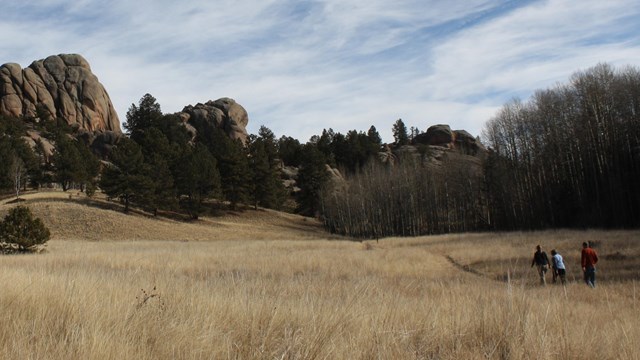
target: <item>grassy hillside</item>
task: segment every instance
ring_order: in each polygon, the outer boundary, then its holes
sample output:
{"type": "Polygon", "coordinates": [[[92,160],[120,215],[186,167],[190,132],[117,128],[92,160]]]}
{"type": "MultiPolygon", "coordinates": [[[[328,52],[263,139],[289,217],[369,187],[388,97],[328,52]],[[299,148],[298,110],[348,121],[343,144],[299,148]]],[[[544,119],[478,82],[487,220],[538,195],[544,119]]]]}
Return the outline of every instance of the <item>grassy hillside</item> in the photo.
{"type": "MultiPolygon", "coordinates": [[[[241,212],[228,212],[216,217],[205,217],[196,221],[186,221],[172,220],[165,217],[155,217],[138,212],[124,214],[119,204],[99,198],[89,199],[83,194],[75,192],[58,192],[34,193],[20,196],[24,201],[19,204],[29,206],[35,216],[40,217],[51,230],[53,241],[60,240],[120,241],[125,240],[167,240],[192,241],[246,239],[262,240],[271,239],[288,239],[327,238],[326,233],[318,221],[300,216],[264,209],[241,212]]],[[[11,198],[0,202],[0,214],[2,217],[10,205],[11,198]]]]}
{"type": "MultiPolygon", "coordinates": [[[[555,231],[528,233],[451,235],[406,239],[394,238],[362,243],[327,238],[316,222],[295,216],[265,211],[229,214],[192,223],[155,219],[142,215],[127,215],[65,195],[50,194],[25,201],[51,228],[53,237],[45,254],[0,256],[0,358],[73,359],[372,359],[636,359],[640,357],[640,317],[638,279],[639,231],[555,231]],[[528,265],[535,246],[539,243],[548,250],[555,246],[566,258],[570,283],[565,287],[558,285],[538,286],[535,273],[528,265]],[[581,241],[596,240],[601,259],[596,290],[579,282],[578,258],[581,241]]],[[[0,204],[0,213],[6,212],[8,204],[0,204]]]]}

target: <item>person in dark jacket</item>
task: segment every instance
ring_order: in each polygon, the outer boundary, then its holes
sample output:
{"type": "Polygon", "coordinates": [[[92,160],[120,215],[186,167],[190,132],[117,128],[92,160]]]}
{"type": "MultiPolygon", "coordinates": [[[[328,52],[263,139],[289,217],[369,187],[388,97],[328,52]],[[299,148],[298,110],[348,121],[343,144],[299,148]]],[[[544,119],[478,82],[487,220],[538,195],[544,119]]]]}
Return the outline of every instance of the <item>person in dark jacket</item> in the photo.
{"type": "Polygon", "coordinates": [[[595,288],[595,279],[596,281],[595,273],[596,271],[595,266],[598,261],[598,256],[594,249],[586,242],[584,242],[581,254],[581,263],[584,276],[585,283],[592,288],[595,288]]]}
{"type": "Polygon", "coordinates": [[[546,278],[545,280],[546,272],[550,269],[550,264],[549,259],[546,252],[542,251],[541,246],[537,244],[536,248],[536,252],[534,254],[531,266],[532,267],[535,265],[537,268],[540,279],[541,284],[546,286],[546,278]]]}

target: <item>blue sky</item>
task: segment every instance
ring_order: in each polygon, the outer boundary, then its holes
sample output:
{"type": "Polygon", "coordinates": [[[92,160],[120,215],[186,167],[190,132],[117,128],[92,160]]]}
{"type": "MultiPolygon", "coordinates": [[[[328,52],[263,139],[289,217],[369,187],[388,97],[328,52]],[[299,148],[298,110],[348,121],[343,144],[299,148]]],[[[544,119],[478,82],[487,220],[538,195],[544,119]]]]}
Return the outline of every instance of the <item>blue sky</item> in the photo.
{"type": "Polygon", "coordinates": [[[0,22],[0,63],[15,62],[25,67],[35,60],[62,53],[82,53],[108,91],[122,122],[130,105],[147,93],[156,97],[164,112],[177,112],[187,105],[230,96],[247,109],[250,119],[248,131],[255,134],[260,125],[266,125],[278,135],[294,136],[303,142],[326,127],[344,133],[352,129],[364,131],[374,124],[385,141],[392,141],[391,126],[398,118],[422,131],[435,124],[447,124],[480,136],[484,125],[504,103],[515,97],[526,100],[534,91],[566,82],[573,72],[604,62],[617,66],[640,66],[640,2],[636,0],[510,0],[328,0],[306,1],[276,0],[198,0],[194,1],[131,0],[11,0],[3,1],[0,22]]]}

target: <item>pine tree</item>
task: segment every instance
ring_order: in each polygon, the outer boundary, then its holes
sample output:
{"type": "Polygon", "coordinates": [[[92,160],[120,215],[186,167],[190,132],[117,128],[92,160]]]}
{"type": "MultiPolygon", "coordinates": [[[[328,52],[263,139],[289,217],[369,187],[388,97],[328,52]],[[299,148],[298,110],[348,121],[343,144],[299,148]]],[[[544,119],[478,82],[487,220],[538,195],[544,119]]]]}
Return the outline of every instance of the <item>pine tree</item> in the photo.
{"type": "Polygon", "coordinates": [[[251,173],[249,167],[247,155],[244,148],[240,142],[229,139],[225,152],[221,155],[219,165],[222,182],[222,191],[226,200],[230,202],[231,209],[235,210],[238,204],[246,203],[249,197],[251,181],[251,173]]]}
{"type": "Polygon", "coordinates": [[[176,186],[178,190],[178,194],[184,198],[181,204],[187,211],[190,215],[192,219],[197,219],[203,210],[203,205],[204,201],[219,194],[220,190],[220,175],[217,168],[216,160],[207,149],[204,145],[198,143],[194,148],[187,148],[177,164],[176,186]]]}
{"type": "Polygon", "coordinates": [[[17,206],[9,211],[9,212],[0,223],[0,243],[14,244],[18,247],[18,251],[33,251],[40,245],[46,244],[50,237],[50,232],[39,218],[34,218],[29,208],[24,206],[17,206]]]}
{"type": "Polygon", "coordinates": [[[145,203],[145,198],[152,190],[153,183],[148,175],[149,171],[146,164],[141,150],[137,143],[127,138],[122,138],[114,148],[110,155],[111,164],[104,168],[100,182],[100,186],[107,195],[112,198],[120,198],[124,203],[124,211],[128,212],[131,202],[145,203]]]}
{"type": "Polygon", "coordinates": [[[170,209],[177,204],[177,196],[174,182],[174,178],[167,159],[158,154],[154,154],[145,158],[145,165],[149,172],[147,174],[151,184],[150,188],[144,199],[144,205],[150,209],[156,217],[159,209],[170,209]]]}
{"type": "Polygon", "coordinates": [[[398,146],[408,145],[409,143],[409,137],[407,132],[407,128],[402,119],[398,119],[394,124],[392,129],[394,138],[395,140],[395,144],[398,146]]]}
{"type": "Polygon", "coordinates": [[[302,146],[298,140],[291,137],[283,136],[277,141],[278,157],[286,166],[299,166],[302,160],[302,146]]]}
{"type": "Polygon", "coordinates": [[[149,171],[148,176],[152,184],[151,189],[144,200],[144,205],[150,209],[156,216],[159,209],[167,209],[176,205],[176,190],[174,184],[174,175],[171,170],[177,162],[179,154],[180,148],[177,144],[171,144],[165,135],[157,127],[151,127],[142,132],[138,141],[140,145],[146,167],[149,171]]]}
{"type": "Polygon", "coordinates": [[[255,208],[259,205],[268,208],[280,208],[285,199],[286,190],[281,180],[279,166],[275,151],[275,144],[270,144],[271,138],[267,137],[258,137],[256,138],[250,138],[249,146],[251,171],[253,176],[253,185],[251,188],[251,197],[255,208]]]}
{"type": "Polygon", "coordinates": [[[163,117],[160,106],[156,101],[156,99],[151,95],[147,93],[140,100],[138,106],[134,104],[131,105],[126,115],[127,120],[124,126],[131,138],[137,141],[140,134],[157,122],[163,117]]]}
{"type": "Polygon", "coordinates": [[[299,213],[310,216],[316,215],[320,210],[320,196],[328,180],[328,174],[326,168],[326,162],[323,154],[313,144],[308,144],[303,147],[303,160],[298,175],[297,184],[300,189],[297,195],[298,209],[299,213]]]}
{"type": "Polygon", "coordinates": [[[376,146],[376,152],[382,144],[382,140],[376,128],[372,125],[369,129],[367,133],[367,137],[368,137],[370,143],[376,146]]]}
{"type": "Polygon", "coordinates": [[[84,174],[84,169],[83,160],[77,146],[65,134],[58,137],[56,144],[56,151],[53,156],[54,170],[54,178],[62,187],[63,191],[67,191],[73,183],[83,178],[84,174]]]}
{"type": "Polygon", "coordinates": [[[216,128],[210,128],[211,133],[210,144],[212,155],[216,158],[221,180],[221,189],[225,200],[229,201],[231,209],[235,210],[238,204],[244,203],[248,202],[252,183],[252,175],[250,170],[247,151],[243,145],[239,140],[232,140],[223,130],[216,128]]]}
{"type": "Polygon", "coordinates": [[[262,140],[267,154],[270,159],[274,159],[278,157],[277,152],[277,142],[274,133],[270,129],[263,125],[259,129],[258,134],[258,138],[262,140]]]}
{"type": "Polygon", "coordinates": [[[66,135],[62,134],[56,141],[56,152],[53,157],[54,169],[54,180],[62,185],[63,191],[67,191],[73,184],[80,184],[82,191],[87,183],[93,183],[99,172],[99,161],[88,148],[88,147],[81,142],[69,139],[66,135]]]}

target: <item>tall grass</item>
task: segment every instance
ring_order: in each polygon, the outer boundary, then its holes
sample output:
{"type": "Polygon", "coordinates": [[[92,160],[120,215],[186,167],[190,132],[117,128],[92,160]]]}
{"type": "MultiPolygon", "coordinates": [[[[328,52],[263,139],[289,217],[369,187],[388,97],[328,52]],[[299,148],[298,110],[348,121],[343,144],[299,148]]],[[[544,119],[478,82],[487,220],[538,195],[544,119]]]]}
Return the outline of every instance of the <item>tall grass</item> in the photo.
{"type": "MultiPolygon", "coordinates": [[[[535,274],[527,271],[530,252],[539,241],[553,237],[565,239],[567,248],[563,250],[569,266],[576,267],[573,251],[585,237],[612,237],[627,245],[620,254],[638,254],[638,232],[557,232],[552,233],[459,235],[403,239],[386,239],[365,244],[341,241],[297,241],[265,240],[191,242],[169,241],[107,241],[97,242],[52,240],[47,253],[38,256],[0,256],[0,358],[13,359],[636,359],[640,357],[640,317],[637,279],[604,277],[593,290],[575,280],[566,285],[537,286],[535,274]],[[463,271],[456,264],[473,268],[476,272],[463,271]],[[505,269],[512,269],[507,279],[500,278],[505,269]]],[[[610,252],[601,242],[601,254],[610,252]]],[[[606,272],[608,260],[603,260],[601,268],[606,272]]]]}

